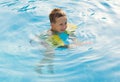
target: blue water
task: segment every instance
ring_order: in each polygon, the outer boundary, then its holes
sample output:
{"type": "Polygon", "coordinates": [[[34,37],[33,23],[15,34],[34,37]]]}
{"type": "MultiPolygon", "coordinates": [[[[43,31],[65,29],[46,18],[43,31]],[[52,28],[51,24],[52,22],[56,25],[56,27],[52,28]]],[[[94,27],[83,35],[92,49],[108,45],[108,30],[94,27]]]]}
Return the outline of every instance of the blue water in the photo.
{"type": "Polygon", "coordinates": [[[64,0],[58,2],[57,0],[0,0],[0,82],[119,82],[120,80],[120,23],[120,0],[64,0]],[[76,33],[77,38],[81,41],[90,41],[93,43],[88,45],[76,46],[75,48],[67,49],[59,49],[51,50],[46,51],[46,48],[39,44],[35,44],[34,46],[30,44],[31,36],[41,33],[44,31],[49,29],[50,27],[48,16],[51,10],[57,7],[63,9],[67,14],[69,22],[74,24],[78,26],[76,33]]]}

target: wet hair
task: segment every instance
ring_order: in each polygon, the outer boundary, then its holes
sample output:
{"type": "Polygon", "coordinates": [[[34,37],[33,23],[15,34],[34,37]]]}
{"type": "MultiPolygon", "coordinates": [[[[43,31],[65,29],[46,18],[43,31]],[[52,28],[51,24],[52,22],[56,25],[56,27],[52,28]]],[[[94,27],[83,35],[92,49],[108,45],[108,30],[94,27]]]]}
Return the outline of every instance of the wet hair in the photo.
{"type": "Polygon", "coordinates": [[[61,17],[66,16],[65,12],[60,9],[61,8],[57,8],[53,9],[49,15],[50,23],[56,23],[56,18],[57,18],[61,17]]]}

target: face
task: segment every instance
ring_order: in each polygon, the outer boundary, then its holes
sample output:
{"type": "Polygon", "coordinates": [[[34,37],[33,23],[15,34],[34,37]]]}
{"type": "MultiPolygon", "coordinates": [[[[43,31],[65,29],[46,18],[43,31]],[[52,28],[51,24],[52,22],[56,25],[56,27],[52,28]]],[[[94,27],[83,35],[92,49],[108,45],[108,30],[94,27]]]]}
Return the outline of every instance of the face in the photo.
{"type": "Polygon", "coordinates": [[[57,18],[56,17],[56,22],[51,24],[52,28],[52,30],[59,32],[64,32],[66,30],[67,26],[67,20],[66,16],[61,17],[57,18]]]}

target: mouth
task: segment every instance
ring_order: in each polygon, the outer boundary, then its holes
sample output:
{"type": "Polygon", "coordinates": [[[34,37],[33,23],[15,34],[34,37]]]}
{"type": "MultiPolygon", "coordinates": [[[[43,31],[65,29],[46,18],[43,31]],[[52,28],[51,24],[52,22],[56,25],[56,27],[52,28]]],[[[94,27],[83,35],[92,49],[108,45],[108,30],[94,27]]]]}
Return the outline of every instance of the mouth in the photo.
{"type": "Polygon", "coordinates": [[[67,29],[61,29],[61,31],[65,31],[67,29]]]}
{"type": "Polygon", "coordinates": [[[65,31],[66,29],[67,28],[62,28],[61,31],[65,31]]]}

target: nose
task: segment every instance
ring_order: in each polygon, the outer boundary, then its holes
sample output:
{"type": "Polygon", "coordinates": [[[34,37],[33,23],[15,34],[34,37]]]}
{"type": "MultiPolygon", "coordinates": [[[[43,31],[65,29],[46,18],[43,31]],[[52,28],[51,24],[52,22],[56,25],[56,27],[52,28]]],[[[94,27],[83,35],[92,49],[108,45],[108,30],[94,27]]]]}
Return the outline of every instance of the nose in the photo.
{"type": "Polygon", "coordinates": [[[66,27],[66,25],[63,25],[62,28],[65,29],[66,27]]]}

